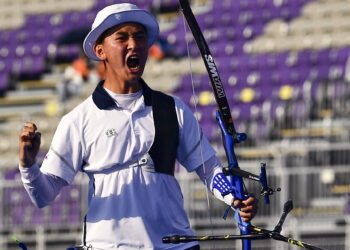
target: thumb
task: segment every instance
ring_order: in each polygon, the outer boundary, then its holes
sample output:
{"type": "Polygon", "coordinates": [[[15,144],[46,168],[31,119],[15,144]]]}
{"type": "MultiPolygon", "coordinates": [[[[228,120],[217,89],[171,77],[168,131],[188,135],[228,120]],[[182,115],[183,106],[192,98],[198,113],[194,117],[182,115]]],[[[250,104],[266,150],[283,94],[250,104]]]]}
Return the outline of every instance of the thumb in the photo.
{"type": "Polygon", "coordinates": [[[236,198],[233,202],[234,209],[235,208],[237,208],[241,206],[242,205],[242,201],[237,199],[236,198]]]}
{"type": "Polygon", "coordinates": [[[33,151],[37,153],[39,150],[41,142],[41,134],[40,132],[36,132],[32,142],[32,145],[33,151]]]}

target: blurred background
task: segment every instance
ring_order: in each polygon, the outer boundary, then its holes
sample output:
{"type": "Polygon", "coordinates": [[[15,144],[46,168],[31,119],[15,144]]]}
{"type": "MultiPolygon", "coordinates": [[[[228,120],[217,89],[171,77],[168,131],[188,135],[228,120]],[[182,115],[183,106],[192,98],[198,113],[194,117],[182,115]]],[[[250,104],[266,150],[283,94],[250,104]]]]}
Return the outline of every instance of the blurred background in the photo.
{"type": "MultiPolygon", "coordinates": [[[[228,98],[237,130],[248,134],[248,140],[235,147],[241,168],[258,174],[260,163],[265,161],[271,187],[281,187],[282,191],[271,197],[271,205],[265,206],[260,197],[259,212],[253,223],[258,226],[273,229],[282,211],[284,202],[293,198],[294,209],[286,220],[282,233],[330,250],[350,250],[350,82],[350,0],[192,0],[192,7],[216,61],[228,98]]],[[[219,129],[214,117],[216,107],[205,68],[191,33],[185,24],[176,0],[0,0],[0,146],[0,249],[19,249],[12,236],[27,244],[30,250],[63,249],[70,245],[80,243],[83,219],[87,203],[87,177],[78,174],[73,185],[64,189],[52,205],[43,209],[37,209],[31,203],[21,183],[18,168],[18,133],[24,121],[34,121],[42,133],[42,145],[38,161],[41,162],[47,151],[60,118],[90,95],[104,73],[102,65],[87,60],[81,50],[81,46],[98,10],[112,3],[130,2],[152,11],[160,23],[161,35],[159,40],[150,50],[150,57],[143,77],[150,86],[181,98],[192,108],[199,120],[203,129],[225,164],[225,156],[219,129]],[[189,46],[190,60],[186,54],[189,46]],[[193,95],[192,83],[196,91],[193,95]]],[[[192,226],[197,234],[238,234],[232,215],[225,222],[222,218],[226,205],[211,198],[209,209],[204,187],[195,174],[188,174],[181,166],[177,166],[176,175],[183,189],[186,208],[190,216],[192,226]]],[[[253,242],[253,249],[300,249],[283,243],[267,240],[253,242]]],[[[239,241],[204,243],[202,249],[242,249],[239,241]]],[[[247,189],[255,194],[259,193],[259,185],[248,182],[247,189]]]]}

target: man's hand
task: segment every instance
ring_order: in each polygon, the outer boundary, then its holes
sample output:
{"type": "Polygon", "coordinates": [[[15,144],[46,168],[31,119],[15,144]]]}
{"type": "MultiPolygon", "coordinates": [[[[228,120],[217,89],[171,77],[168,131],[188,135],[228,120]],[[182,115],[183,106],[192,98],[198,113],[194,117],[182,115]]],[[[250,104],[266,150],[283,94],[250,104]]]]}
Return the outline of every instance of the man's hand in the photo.
{"type": "Polygon", "coordinates": [[[19,135],[19,164],[23,167],[29,168],[30,167],[35,163],[35,160],[39,150],[41,141],[41,136],[40,132],[36,132],[37,128],[35,124],[30,122],[25,122],[21,131],[19,135]]]}
{"type": "Polygon", "coordinates": [[[254,218],[257,212],[258,208],[258,199],[254,198],[256,197],[251,196],[246,200],[242,201],[240,200],[234,200],[233,203],[234,207],[240,209],[240,215],[242,219],[244,222],[248,222],[254,218]]]}

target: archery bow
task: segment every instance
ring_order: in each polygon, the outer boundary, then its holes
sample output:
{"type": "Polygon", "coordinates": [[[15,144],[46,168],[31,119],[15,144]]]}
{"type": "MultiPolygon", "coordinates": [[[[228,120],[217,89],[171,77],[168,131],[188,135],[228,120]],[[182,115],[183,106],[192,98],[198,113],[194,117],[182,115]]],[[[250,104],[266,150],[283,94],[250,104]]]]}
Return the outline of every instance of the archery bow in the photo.
{"type": "MultiPolygon", "coordinates": [[[[237,133],[234,126],[230,108],[226,96],[223,85],[219,76],[217,68],[213,57],[210,52],[209,48],[194,16],[187,0],[180,0],[180,4],[188,24],[192,32],[201,54],[208,72],[215,98],[218,106],[218,110],[216,113],[217,120],[221,130],[226,154],[228,161],[228,167],[223,169],[224,175],[230,176],[230,182],[227,190],[223,190],[223,187],[220,185],[221,181],[217,180],[215,188],[216,188],[224,195],[231,192],[235,198],[241,200],[245,200],[249,198],[245,191],[243,180],[243,176],[262,183],[263,188],[262,193],[264,194],[266,203],[269,203],[269,195],[274,192],[267,185],[265,165],[262,166],[262,170],[260,176],[257,176],[242,170],[239,168],[237,158],[234,151],[234,145],[245,140],[247,136],[243,133],[237,133]]],[[[239,214],[239,209],[236,209],[235,218],[242,234],[245,235],[250,233],[250,223],[243,222],[239,214]]],[[[251,243],[249,239],[243,239],[243,250],[251,250],[251,243]]],[[[225,176],[220,176],[220,178],[225,179],[225,176]]]]}
{"type": "MultiPolygon", "coordinates": [[[[243,133],[237,133],[233,123],[233,121],[223,85],[219,76],[215,62],[203,35],[190,7],[188,0],[179,0],[184,15],[191,30],[205,64],[217,104],[218,110],[216,113],[216,118],[222,133],[223,142],[228,162],[228,167],[223,168],[223,174],[215,176],[213,181],[214,187],[220,191],[223,196],[231,192],[236,199],[245,200],[249,198],[244,185],[243,178],[247,178],[251,180],[258,181],[262,185],[261,195],[263,195],[265,203],[269,205],[269,196],[276,192],[268,186],[266,174],[266,166],[263,162],[261,165],[261,172],[259,176],[240,169],[238,163],[234,150],[235,143],[239,143],[246,140],[247,136],[243,133]],[[230,181],[226,180],[226,176],[230,176],[230,181]]],[[[284,211],[279,222],[273,231],[271,231],[253,226],[250,222],[244,222],[239,215],[239,208],[236,209],[234,217],[237,222],[241,235],[209,236],[179,236],[163,237],[163,243],[176,243],[192,241],[231,239],[242,239],[242,246],[243,250],[251,250],[251,240],[272,238],[276,240],[284,241],[307,249],[318,250],[323,249],[296,240],[285,237],[280,234],[284,220],[289,212],[292,208],[292,202],[288,201],[284,207],[284,211]]]]}

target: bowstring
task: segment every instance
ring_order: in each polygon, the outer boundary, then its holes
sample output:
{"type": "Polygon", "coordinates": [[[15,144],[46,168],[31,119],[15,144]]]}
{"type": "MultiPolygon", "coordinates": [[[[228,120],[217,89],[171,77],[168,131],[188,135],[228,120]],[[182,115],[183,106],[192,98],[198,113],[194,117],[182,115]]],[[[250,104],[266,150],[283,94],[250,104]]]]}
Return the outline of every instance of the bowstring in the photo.
{"type": "MultiPolygon", "coordinates": [[[[194,116],[198,124],[198,132],[200,135],[203,133],[200,126],[199,125],[199,113],[197,108],[198,100],[195,89],[193,75],[192,64],[192,60],[190,54],[189,42],[186,36],[188,33],[187,32],[187,28],[185,18],[183,12],[181,11],[185,34],[185,39],[187,52],[187,56],[189,60],[190,77],[192,86],[192,94],[191,99],[192,97],[195,112],[194,116]]],[[[213,236],[213,226],[211,212],[211,205],[210,201],[209,196],[207,181],[206,169],[205,168],[203,151],[202,144],[202,136],[200,136],[199,143],[200,147],[200,151],[202,163],[202,167],[204,175],[204,182],[205,186],[207,203],[208,209],[208,214],[210,225],[210,231],[213,236]]]]}

